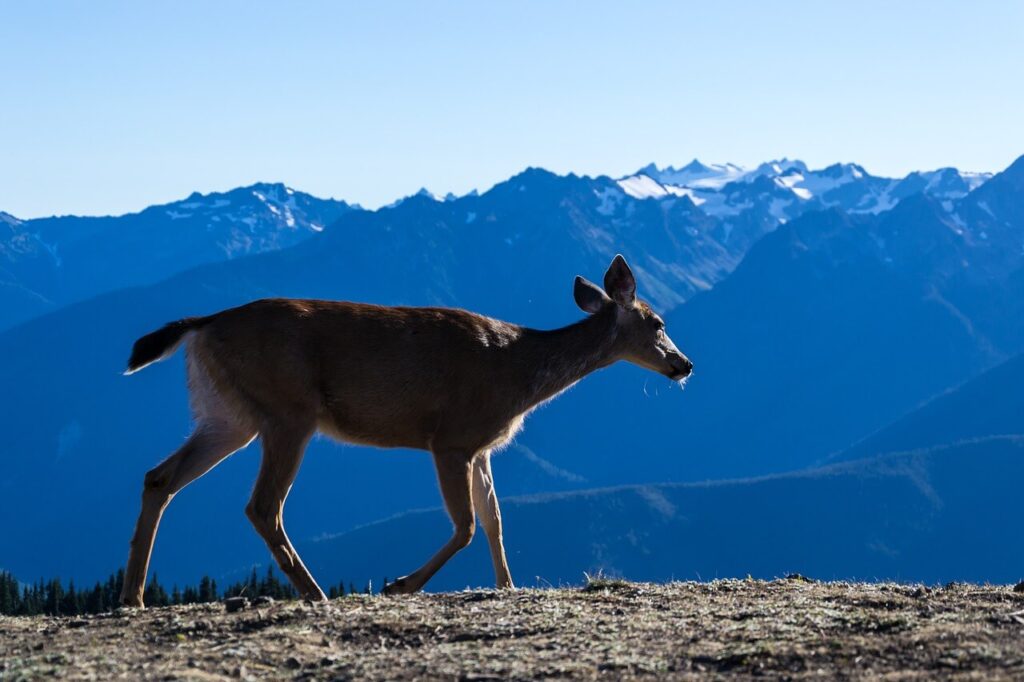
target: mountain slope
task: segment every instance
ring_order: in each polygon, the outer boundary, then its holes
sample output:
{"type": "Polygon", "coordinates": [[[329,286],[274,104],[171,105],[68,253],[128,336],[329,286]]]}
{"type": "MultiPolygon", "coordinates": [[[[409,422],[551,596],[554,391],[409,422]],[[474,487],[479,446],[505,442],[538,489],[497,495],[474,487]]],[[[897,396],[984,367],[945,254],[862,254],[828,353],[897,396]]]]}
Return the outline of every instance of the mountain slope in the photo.
{"type": "Polygon", "coordinates": [[[16,320],[27,319],[41,310],[45,310],[53,305],[47,297],[25,285],[37,273],[52,270],[54,260],[53,255],[39,238],[24,228],[26,223],[0,210],[0,331],[5,327],[4,320],[16,320]]]}
{"type": "Polygon", "coordinates": [[[839,461],[861,458],[883,452],[935,446],[939,444],[1006,434],[1024,434],[1024,355],[1018,355],[928,402],[923,406],[831,458],[839,461]]]}
{"type": "MultiPolygon", "coordinates": [[[[836,465],[817,470],[744,481],[627,487],[505,500],[503,508],[505,539],[512,575],[523,586],[576,583],[587,573],[656,581],[739,577],[772,578],[796,572],[818,579],[856,579],[943,582],[951,580],[1014,583],[1024,574],[1024,549],[1019,542],[1016,486],[1024,472],[1024,438],[1005,437],[836,465]]],[[[335,536],[306,543],[298,549],[314,575],[351,577],[358,580],[407,572],[420,564],[450,534],[450,524],[441,509],[406,514],[335,536]]],[[[428,586],[432,591],[491,585],[494,577],[482,531],[471,545],[446,565],[428,586]]]]}

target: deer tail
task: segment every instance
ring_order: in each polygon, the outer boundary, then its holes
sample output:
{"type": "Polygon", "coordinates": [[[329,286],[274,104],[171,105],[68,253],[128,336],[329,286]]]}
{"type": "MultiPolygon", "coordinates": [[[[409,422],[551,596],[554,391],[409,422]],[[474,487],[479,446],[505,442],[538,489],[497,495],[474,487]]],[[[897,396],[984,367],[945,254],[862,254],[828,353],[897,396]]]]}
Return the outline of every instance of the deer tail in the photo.
{"type": "Polygon", "coordinates": [[[124,375],[130,375],[173,354],[182,341],[185,334],[203,326],[213,319],[214,316],[186,318],[168,323],[159,329],[140,338],[134,344],[124,375]]]}

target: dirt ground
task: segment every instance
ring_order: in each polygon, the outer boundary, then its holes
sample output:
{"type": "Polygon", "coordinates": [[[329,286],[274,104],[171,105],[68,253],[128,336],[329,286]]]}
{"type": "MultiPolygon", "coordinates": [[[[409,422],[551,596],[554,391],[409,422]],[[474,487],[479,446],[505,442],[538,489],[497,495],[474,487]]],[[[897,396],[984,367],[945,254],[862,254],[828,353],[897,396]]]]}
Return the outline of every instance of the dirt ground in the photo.
{"type": "Polygon", "coordinates": [[[74,618],[0,617],[0,680],[51,678],[86,679],[435,679],[648,678],[703,679],[707,677],[957,679],[1024,679],[1024,594],[1009,587],[957,585],[935,588],[890,584],[815,583],[793,578],[769,582],[748,580],[656,585],[597,580],[583,588],[434,594],[403,597],[349,596],[321,604],[290,602],[254,605],[229,614],[222,603],[128,611],[74,618]]]}

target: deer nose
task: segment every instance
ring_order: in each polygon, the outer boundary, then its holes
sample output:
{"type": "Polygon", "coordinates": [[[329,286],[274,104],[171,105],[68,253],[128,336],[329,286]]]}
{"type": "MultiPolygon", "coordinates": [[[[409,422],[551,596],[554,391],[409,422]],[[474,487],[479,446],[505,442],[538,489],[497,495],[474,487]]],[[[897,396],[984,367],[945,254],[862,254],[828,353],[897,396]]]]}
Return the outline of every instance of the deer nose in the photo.
{"type": "Polygon", "coordinates": [[[674,380],[684,379],[690,375],[693,368],[693,364],[687,357],[680,354],[672,363],[674,371],[670,378],[674,380]]]}

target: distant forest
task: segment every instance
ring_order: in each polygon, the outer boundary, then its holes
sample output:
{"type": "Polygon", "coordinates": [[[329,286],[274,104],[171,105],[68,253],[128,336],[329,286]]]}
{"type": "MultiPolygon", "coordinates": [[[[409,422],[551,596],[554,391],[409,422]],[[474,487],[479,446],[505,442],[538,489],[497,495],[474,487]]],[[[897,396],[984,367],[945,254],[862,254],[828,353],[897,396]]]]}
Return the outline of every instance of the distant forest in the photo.
{"type": "MultiPolygon", "coordinates": [[[[23,584],[7,571],[0,571],[0,615],[35,615],[68,616],[108,612],[118,608],[124,573],[122,568],[103,582],[98,582],[90,588],[77,588],[72,580],[65,585],[60,579],[42,580],[32,584],[23,584]]],[[[271,565],[261,579],[254,568],[248,579],[231,584],[222,593],[214,579],[204,576],[197,585],[172,586],[169,592],[160,582],[156,573],[148,582],[143,599],[147,607],[216,602],[222,598],[234,596],[259,597],[264,596],[279,600],[294,600],[298,596],[290,584],[279,579],[271,565]]],[[[353,584],[341,581],[328,589],[327,594],[332,599],[351,594],[370,594],[373,586],[369,583],[360,591],[353,584]]]]}

